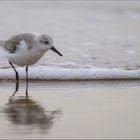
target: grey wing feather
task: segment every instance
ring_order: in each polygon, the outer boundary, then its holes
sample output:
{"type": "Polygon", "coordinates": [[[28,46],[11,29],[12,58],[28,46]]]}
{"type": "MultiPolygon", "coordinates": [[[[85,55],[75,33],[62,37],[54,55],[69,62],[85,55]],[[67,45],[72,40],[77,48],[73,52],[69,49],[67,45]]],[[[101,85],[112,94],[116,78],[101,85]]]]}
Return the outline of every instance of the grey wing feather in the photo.
{"type": "Polygon", "coordinates": [[[20,41],[23,40],[25,41],[28,47],[28,49],[32,48],[32,42],[33,40],[36,36],[32,34],[28,33],[23,33],[21,34],[15,35],[10,38],[6,41],[5,40],[4,47],[9,53],[14,53],[16,51],[17,47],[18,44],[19,46],[20,41]]]}

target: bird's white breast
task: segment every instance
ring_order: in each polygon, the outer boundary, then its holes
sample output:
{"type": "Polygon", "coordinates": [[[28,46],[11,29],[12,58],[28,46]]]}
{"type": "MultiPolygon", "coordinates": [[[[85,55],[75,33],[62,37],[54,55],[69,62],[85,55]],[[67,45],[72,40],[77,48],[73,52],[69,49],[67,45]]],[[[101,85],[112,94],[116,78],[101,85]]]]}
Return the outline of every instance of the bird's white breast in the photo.
{"type": "Polygon", "coordinates": [[[17,45],[17,48],[15,52],[13,53],[8,53],[7,51],[6,55],[7,59],[13,63],[17,65],[22,66],[33,65],[35,63],[43,56],[44,52],[39,51],[37,48],[38,47],[34,45],[32,48],[28,49],[28,46],[25,41],[20,41],[19,45],[17,45]]]}

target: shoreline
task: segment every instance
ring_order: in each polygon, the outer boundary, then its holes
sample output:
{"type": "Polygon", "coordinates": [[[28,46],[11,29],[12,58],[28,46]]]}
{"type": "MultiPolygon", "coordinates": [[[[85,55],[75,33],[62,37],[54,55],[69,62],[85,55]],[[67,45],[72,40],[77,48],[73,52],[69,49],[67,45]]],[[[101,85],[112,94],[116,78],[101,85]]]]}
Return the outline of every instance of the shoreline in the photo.
{"type": "MultiPolygon", "coordinates": [[[[140,80],[140,70],[133,70],[115,69],[107,69],[91,67],[92,68],[62,68],[54,67],[42,66],[38,66],[29,69],[29,78],[30,80],[34,80],[57,81],[81,81],[100,80],[140,80]]],[[[15,74],[12,68],[7,68],[9,69],[0,69],[0,80],[14,80],[15,78],[15,74]]],[[[25,73],[25,69],[20,67],[16,69],[18,70],[19,76],[21,80],[25,80],[26,78],[25,73]]]]}
{"type": "MultiPolygon", "coordinates": [[[[60,88],[87,88],[94,87],[92,88],[97,87],[101,88],[104,87],[127,87],[140,86],[140,80],[96,80],[80,81],[59,81],[51,80],[53,81],[49,80],[48,81],[44,80],[46,81],[36,80],[29,80],[29,89],[30,87],[33,88],[39,87],[41,88],[45,87],[46,88],[55,88],[53,89],[60,88]]],[[[0,80],[0,87],[2,86],[11,87],[15,87],[15,81],[13,80],[0,80]]],[[[25,80],[20,80],[19,83],[20,87],[25,86],[26,82],[25,80]]]]}

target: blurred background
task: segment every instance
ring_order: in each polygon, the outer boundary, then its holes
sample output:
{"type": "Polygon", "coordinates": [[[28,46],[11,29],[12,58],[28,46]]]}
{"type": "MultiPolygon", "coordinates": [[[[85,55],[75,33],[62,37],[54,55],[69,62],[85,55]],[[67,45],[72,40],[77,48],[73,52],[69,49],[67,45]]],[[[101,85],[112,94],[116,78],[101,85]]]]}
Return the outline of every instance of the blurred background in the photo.
{"type": "MultiPolygon", "coordinates": [[[[106,68],[118,68],[132,70],[140,68],[140,63],[139,59],[140,53],[140,46],[139,48],[140,40],[140,31],[139,27],[140,23],[140,1],[51,1],[30,1],[26,2],[22,1],[19,2],[15,1],[11,2],[1,1],[0,4],[0,16],[1,20],[0,25],[0,39],[5,40],[13,35],[25,32],[28,32],[38,34],[47,34],[51,36],[54,41],[54,45],[59,51],[63,53],[64,57],[62,59],[51,51],[45,54],[45,56],[35,65],[42,65],[56,67],[78,68],[79,67],[89,68],[93,67],[106,68]]],[[[1,52],[0,61],[0,68],[9,67],[7,60],[3,57],[1,52]]]]}

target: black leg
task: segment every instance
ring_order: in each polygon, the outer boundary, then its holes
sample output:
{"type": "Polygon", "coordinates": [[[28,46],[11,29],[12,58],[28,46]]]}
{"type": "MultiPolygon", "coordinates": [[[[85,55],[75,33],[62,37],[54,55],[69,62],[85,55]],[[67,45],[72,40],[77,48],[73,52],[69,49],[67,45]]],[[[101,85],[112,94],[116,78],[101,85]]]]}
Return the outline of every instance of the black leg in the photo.
{"type": "Polygon", "coordinates": [[[18,90],[19,86],[19,76],[17,71],[11,62],[9,61],[10,66],[11,65],[15,72],[16,76],[16,84],[15,91],[12,96],[14,96],[18,90]]]}
{"type": "Polygon", "coordinates": [[[26,68],[26,95],[28,98],[28,65],[26,68]]]}

